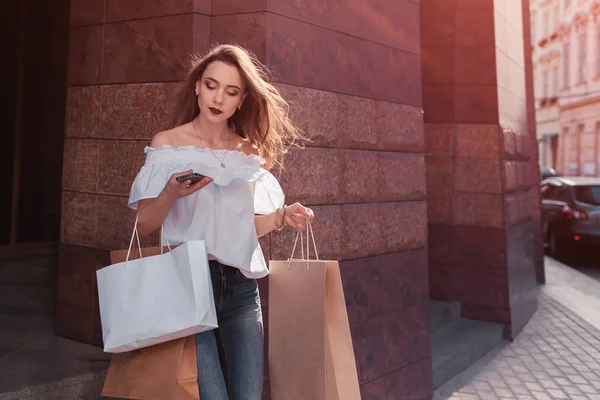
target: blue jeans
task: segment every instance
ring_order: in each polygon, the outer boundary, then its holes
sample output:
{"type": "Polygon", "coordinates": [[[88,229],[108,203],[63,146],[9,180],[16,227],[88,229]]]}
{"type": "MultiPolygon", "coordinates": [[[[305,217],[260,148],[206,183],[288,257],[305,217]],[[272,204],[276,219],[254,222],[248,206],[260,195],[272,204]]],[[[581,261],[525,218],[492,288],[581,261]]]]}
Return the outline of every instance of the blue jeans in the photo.
{"type": "Polygon", "coordinates": [[[212,260],[209,262],[219,327],[214,330],[200,333],[195,336],[200,397],[203,400],[260,400],[262,396],[263,372],[263,342],[264,334],[260,299],[256,280],[245,278],[239,270],[212,260]]]}

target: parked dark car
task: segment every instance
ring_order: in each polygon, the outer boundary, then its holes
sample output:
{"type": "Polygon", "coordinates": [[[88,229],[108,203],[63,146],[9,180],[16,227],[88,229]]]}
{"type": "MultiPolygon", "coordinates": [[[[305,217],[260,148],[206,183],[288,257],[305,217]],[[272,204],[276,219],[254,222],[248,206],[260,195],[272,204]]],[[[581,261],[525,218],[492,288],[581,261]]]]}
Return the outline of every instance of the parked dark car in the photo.
{"type": "Polygon", "coordinates": [[[598,251],[600,247],[600,178],[590,177],[552,177],[541,182],[542,213],[543,234],[550,255],[554,257],[561,257],[568,253],[573,254],[583,250],[593,250],[598,251]]]}
{"type": "Polygon", "coordinates": [[[551,177],[555,177],[558,176],[557,172],[552,168],[544,167],[540,167],[540,173],[541,181],[542,181],[551,177]]]}

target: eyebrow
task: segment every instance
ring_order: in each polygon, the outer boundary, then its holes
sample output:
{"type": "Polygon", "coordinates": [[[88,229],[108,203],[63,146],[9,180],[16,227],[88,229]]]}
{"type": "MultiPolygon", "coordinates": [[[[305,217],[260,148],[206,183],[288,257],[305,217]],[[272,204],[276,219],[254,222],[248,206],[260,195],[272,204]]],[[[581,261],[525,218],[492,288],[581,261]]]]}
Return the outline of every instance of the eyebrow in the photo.
{"type": "MultiPolygon", "coordinates": [[[[230,88],[234,88],[240,90],[241,92],[241,88],[235,85],[227,85],[226,87],[230,88]]],[[[207,77],[206,80],[209,80],[218,84],[220,84],[216,79],[209,77],[207,77]]]]}

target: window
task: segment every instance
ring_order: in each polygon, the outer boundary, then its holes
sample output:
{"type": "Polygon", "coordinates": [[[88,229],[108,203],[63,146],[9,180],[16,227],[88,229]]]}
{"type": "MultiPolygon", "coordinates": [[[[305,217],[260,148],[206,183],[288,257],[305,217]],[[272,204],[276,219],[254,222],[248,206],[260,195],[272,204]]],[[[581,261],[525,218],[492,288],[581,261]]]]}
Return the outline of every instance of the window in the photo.
{"type": "Polygon", "coordinates": [[[565,186],[559,186],[561,187],[557,187],[555,191],[553,191],[552,195],[551,199],[552,198],[558,201],[565,202],[569,202],[572,198],[570,188],[565,186]]]}
{"type": "Polygon", "coordinates": [[[557,2],[554,9],[554,29],[555,31],[558,29],[560,22],[560,20],[559,7],[557,2]]]}
{"type": "Polygon", "coordinates": [[[578,186],[574,187],[575,198],[578,202],[587,204],[592,205],[600,205],[600,186],[595,185],[593,186],[578,186]]]}
{"type": "Polygon", "coordinates": [[[559,70],[558,66],[554,66],[553,69],[553,73],[552,82],[553,80],[552,89],[552,94],[553,98],[558,96],[559,88],[559,81],[558,83],[559,77],[559,70]]]}
{"type": "Polygon", "coordinates": [[[546,184],[541,186],[540,191],[541,189],[541,195],[542,199],[548,199],[552,198],[553,194],[555,191],[557,187],[554,185],[550,184],[546,184]]]}
{"type": "Polygon", "coordinates": [[[600,76],[600,22],[596,27],[596,74],[599,78],[600,76]]]}
{"type": "Polygon", "coordinates": [[[547,11],[545,11],[543,15],[543,31],[542,35],[543,38],[547,38],[549,35],[549,12],[547,11]]]}
{"type": "Polygon", "coordinates": [[[569,86],[569,72],[570,56],[569,58],[570,52],[570,47],[568,42],[563,44],[563,88],[568,88],[569,86]]]}
{"type": "Polygon", "coordinates": [[[583,29],[579,36],[579,83],[586,81],[586,73],[587,67],[586,69],[587,59],[587,32],[583,29]]]}
{"type": "Polygon", "coordinates": [[[531,41],[532,45],[535,45],[536,41],[536,24],[535,19],[536,21],[536,15],[533,15],[531,19],[532,19],[531,24],[531,41]]]}
{"type": "Polygon", "coordinates": [[[549,97],[548,87],[549,83],[548,74],[548,70],[544,70],[543,73],[542,79],[543,91],[542,98],[546,99],[547,98],[549,97]]]}
{"type": "Polygon", "coordinates": [[[564,0],[564,8],[566,9],[570,7],[570,0],[564,0]]]}

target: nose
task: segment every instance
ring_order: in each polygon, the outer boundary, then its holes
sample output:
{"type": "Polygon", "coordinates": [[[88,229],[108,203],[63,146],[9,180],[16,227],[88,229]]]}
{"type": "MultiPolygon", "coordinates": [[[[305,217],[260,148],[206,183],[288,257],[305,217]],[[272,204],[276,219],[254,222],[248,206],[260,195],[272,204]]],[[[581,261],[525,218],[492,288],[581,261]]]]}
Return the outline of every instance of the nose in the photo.
{"type": "Polygon", "coordinates": [[[223,104],[223,100],[224,96],[223,92],[221,90],[217,90],[215,95],[214,100],[215,104],[219,105],[223,104]]]}

